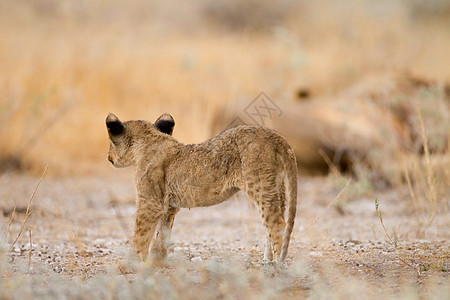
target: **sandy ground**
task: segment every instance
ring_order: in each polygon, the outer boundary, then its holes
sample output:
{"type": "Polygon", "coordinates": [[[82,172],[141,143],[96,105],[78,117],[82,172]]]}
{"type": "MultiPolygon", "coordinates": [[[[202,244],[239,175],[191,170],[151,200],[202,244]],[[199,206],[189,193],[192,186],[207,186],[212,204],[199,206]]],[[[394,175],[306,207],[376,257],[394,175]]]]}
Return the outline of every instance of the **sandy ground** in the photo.
{"type": "MultiPolygon", "coordinates": [[[[432,277],[449,286],[450,248],[449,238],[450,228],[448,213],[439,213],[422,238],[418,238],[417,222],[411,212],[407,198],[407,190],[389,190],[364,193],[353,198],[346,196],[346,191],[333,203],[342,188],[332,178],[316,177],[300,177],[299,182],[299,197],[297,218],[287,261],[288,265],[302,261],[312,273],[320,272],[324,265],[337,269],[333,276],[345,275],[357,280],[362,279],[365,283],[396,289],[408,277],[420,284],[432,277]],[[399,241],[397,248],[387,238],[376,212],[374,202],[376,197],[379,201],[385,227],[391,235],[395,231],[399,241]]],[[[87,278],[104,273],[126,259],[129,249],[135,211],[134,200],[135,194],[132,171],[114,171],[106,176],[62,178],[45,178],[40,186],[32,203],[32,213],[20,238],[9,254],[9,258],[13,263],[28,262],[30,258],[29,228],[31,230],[31,274],[40,272],[49,273],[55,272],[69,276],[81,275],[87,278]]],[[[229,259],[241,260],[247,268],[259,267],[262,262],[265,238],[263,225],[256,211],[243,193],[222,204],[212,207],[181,210],[175,221],[169,258],[181,257],[189,263],[196,260],[225,262],[229,259]]],[[[25,208],[39,178],[18,174],[3,174],[0,178],[1,219],[2,233],[8,232],[8,243],[12,242],[18,234],[25,214],[19,210],[8,231],[8,223],[11,217],[10,210],[16,201],[18,210],[25,208]]]]}

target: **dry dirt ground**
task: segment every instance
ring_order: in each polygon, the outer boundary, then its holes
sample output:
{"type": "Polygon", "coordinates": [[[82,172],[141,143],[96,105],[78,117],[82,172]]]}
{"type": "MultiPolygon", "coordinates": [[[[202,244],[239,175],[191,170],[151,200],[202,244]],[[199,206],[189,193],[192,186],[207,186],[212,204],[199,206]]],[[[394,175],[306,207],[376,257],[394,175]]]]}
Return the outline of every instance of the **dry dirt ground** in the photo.
{"type": "MultiPolygon", "coordinates": [[[[299,197],[297,218],[286,265],[300,265],[310,275],[291,279],[289,289],[307,293],[315,277],[319,276],[326,286],[340,285],[344,278],[369,287],[376,292],[380,290],[396,292],[406,283],[414,285],[423,297],[429,282],[442,286],[449,292],[449,234],[450,230],[448,213],[442,212],[437,215],[422,237],[418,239],[418,221],[413,215],[409,206],[407,190],[363,191],[352,195],[353,182],[336,198],[344,186],[331,177],[299,177],[299,197]],[[378,198],[387,232],[398,239],[397,247],[387,238],[375,209],[374,198],[378,198]]],[[[119,262],[125,262],[129,249],[135,211],[134,202],[135,190],[131,171],[116,170],[105,176],[59,178],[45,177],[32,202],[32,212],[18,241],[7,254],[8,261],[19,270],[21,264],[28,264],[28,276],[58,273],[69,278],[77,276],[87,279],[112,271],[119,262]],[[30,233],[31,229],[31,253],[30,248],[30,233]]],[[[263,226],[255,208],[250,204],[243,193],[220,205],[206,208],[183,209],[176,217],[172,237],[172,243],[169,259],[180,259],[191,265],[198,261],[215,261],[225,264],[230,260],[241,262],[244,271],[261,268],[265,237],[263,226]]],[[[39,179],[21,174],[8,173],[0,176],[1,222],[2,234],[7,234],[7,246],[11,244],[17,236],[25,215],[24,210],[39,179]],[[17,211],[8,231],[13,200],[17,203],[17,211]]]]}

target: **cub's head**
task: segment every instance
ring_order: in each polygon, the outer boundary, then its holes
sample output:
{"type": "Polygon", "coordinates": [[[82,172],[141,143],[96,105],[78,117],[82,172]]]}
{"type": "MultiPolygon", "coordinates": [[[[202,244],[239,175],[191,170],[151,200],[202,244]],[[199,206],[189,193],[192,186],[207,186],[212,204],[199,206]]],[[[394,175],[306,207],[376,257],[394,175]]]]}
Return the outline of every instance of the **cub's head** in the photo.
{"type": "Polygon", "coordinates": [[[173,130],[175,123],[173,117],[168,114],[163,114],[156,120],[154,124],[146,121],[132,121],[122,122],[114,114],[110,113],[106,119],[106,125],[110,141],[110,146],[108,155],[108,159],[114,167],[121,168],[136,164],[136,157],[139,153],[140,148],[144,148],[146,143],[151,143],[149,137],[155,136],[155,142],[157,138],[162,138],[161,133],[172,135],[173,130]]]}

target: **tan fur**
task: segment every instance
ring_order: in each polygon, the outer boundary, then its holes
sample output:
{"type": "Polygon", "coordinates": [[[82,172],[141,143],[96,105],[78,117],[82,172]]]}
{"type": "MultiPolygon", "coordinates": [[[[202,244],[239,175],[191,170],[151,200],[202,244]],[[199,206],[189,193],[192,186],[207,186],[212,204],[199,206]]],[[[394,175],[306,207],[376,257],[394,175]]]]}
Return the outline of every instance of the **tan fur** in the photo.
{"type": "Polygon", "coordinates": [[[232,128],[203,143],[185,145],[174,139],[171,135],[174,124],[173,118],[167,114],[162,115],[154,124],[144,121],[135,121],[121,122],[115,115],[111,114],[106,119],[110,140],[109,160],[116,167],[136,166],[137,206],[133,244],[142,260],[146,258],[151,241],[152,253],[163,260],[167,254],[167,244],[173,224],[174,218],[179,209],[214,205],[225,201],[240,190],[245,191],[260,211],[267,234],[267,242],[264,258],[270,260],[285,261],[295,218],[297,199],[297,171],[294,151],[283,137],[270,129],[245,125],[232,128]],[[287,225],[284,218],[286,201],[285,188],[288,194],[288,202],[287,225]]]}

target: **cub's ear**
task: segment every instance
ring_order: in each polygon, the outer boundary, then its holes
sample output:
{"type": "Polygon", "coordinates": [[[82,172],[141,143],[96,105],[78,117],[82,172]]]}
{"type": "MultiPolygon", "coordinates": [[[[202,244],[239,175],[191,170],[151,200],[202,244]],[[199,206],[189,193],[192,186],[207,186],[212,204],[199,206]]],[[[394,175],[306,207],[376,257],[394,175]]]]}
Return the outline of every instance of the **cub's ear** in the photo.
{"type": "Polygon", "coordinates": [[[165,114],[162,115],[155,121],[154,126],[160,131],[166,134],[171,135],[172,135],[175,122],[173,118],[170,114],[165,113],[165,114]]]}
{"type": "Polygon", "coordinates": [[[115,136],[119,135],[123,133],[125,128],[123,124],[114,114],[110,113],[107,117],[106,120],[106,124],[108,131],[108,132],[111,136],[115,136]]]}

